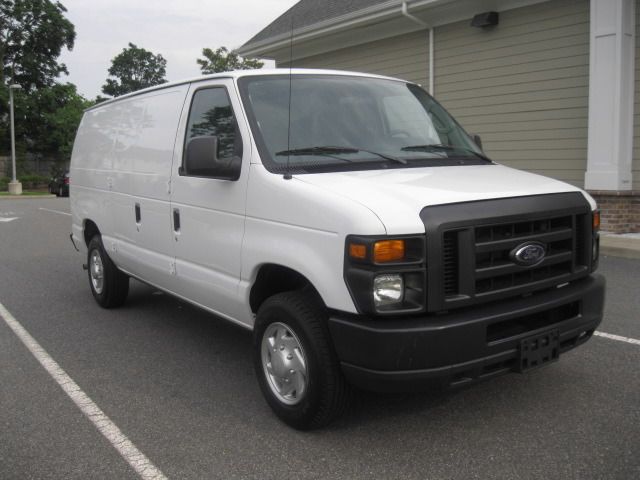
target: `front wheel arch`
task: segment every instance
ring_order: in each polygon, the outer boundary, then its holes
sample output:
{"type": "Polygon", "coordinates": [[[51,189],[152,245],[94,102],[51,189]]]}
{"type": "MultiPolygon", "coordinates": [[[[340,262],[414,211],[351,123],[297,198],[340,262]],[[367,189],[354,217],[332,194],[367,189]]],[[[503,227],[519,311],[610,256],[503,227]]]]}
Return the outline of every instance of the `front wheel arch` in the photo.
{"type": "Polygon", "coordinates": [[[257,313],[264,302],[269,298],[280,293],[299,290],[309,292],[321,299],[321,295],[308,278],[295,270],[278,264],[264,264],[259,269],[249,295],[249,302],[252,313],[257,313]]]}

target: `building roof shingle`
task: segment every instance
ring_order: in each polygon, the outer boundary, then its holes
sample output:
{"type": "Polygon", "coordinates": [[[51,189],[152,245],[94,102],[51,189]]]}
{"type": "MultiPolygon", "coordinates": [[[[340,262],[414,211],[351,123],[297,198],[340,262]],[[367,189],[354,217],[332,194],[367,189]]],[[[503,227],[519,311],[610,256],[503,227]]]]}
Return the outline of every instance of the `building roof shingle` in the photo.
{"type": "Polygon", "coordinates": [[[375,5],[389,2],[389,0],[301,0],[245,43],[242,47],[258,42],[290,32],[291,32],[293,23],[293,29],[297,29],[335,18],[367,8],[375,5]]]}

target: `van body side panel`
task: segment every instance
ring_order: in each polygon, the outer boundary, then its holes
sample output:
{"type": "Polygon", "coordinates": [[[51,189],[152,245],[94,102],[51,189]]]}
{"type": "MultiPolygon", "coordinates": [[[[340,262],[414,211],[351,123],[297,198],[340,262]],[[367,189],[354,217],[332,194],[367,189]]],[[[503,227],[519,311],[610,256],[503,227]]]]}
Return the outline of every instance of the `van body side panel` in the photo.
{"type": "Polygon", "coordinates": [[[114,259],[121,268],[132,274],[164,288],[172,288],[171,265],[173,261],[173,242],[171,231],[169,192],[170,175],[177,130],[181,112],[188,89],[188,84],[161,90],[126,100],[120,105],[123,120],[115,145],[113,159],[113,191],[112,210],[114,230],[113,234],[118,244],[114,259]]]}
{"type": "MultiPolygon", "coordinates": [[[[75,138],[70,169],[70,175],[72,186],[70,190],[70,198],[72,218],[72,231],[76,245],[86,252],[86,246],[83,236],[85,220],[89,219],[95,223],[101,232],[107,234],[113,231],[113,218],[111,214],[111,196],[110,187],[113,175],[113,150],[116,140],[121,120],[121,110],[115,106],[109,107],[95,108],[85,113],[82,120],[75,138]]],[[[108,250],[112,251],[113,244],[105,245],[108,250]]]]}
{"type": "Polygon", "coordinates": [[[238,297],[241,262],[241,248],[245,225],[245,208],[252,144],[233,82],[227,78],[211,81],[193,82],[181,118],[172,171],[171,211],[179,211],[180,225],[178,232],[172,224],[172,236],[175,258],[175,285],[174,292],[227,318],[231,318],[245,325],[250,325],[250,319],[242,317],[244,299],[238,297]],[[242,141],[242,169],[239,179],[235,181],[184,175],[179,175],[178,170],[182,163],[187,125],[192,101],[198,91],[210,88],[224,89],[228,95],[242,141]]]}

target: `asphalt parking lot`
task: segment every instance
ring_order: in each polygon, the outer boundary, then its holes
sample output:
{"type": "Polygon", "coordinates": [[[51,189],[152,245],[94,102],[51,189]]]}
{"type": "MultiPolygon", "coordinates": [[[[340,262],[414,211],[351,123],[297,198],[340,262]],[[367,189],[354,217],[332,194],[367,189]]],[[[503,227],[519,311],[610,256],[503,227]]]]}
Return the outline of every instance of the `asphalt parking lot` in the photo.
{"type": "MultiPolygon", "coordinates": [[[[70,220],[68,199],[0,200],[0,303],[167,479],[314,479],[319,478],[434,479],[640,479],[640,344],[595,336],[587,344],[563,356],[559,362],[525,375],[510,374],[457,392],[410,395],[362,395],[352,413],[324,430],[305,433],[294,431],[278,421],[262,399],[251,365],[251,333],[134,281],[126,306],[109,312],[98,307],[90,294],[82,259],[69,243],[70,220]]],[[[0,320],[0,479],[56,478],[139,478],[136,472],[52,378],[4,320],[0,320]]],[[[640,260],[602,257],[600,270],[608,279],[606,314],[599,331],[640,340],[640,260]]]]}

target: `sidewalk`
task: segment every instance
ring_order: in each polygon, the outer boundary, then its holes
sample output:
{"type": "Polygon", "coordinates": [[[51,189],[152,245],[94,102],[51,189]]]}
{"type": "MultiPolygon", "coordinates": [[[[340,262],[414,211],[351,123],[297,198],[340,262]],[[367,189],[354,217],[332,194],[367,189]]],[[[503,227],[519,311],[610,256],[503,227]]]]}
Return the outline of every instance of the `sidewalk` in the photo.
{"type": "Polygon", "coordinates": [[[613,234],[602,232],[600,238],[600,251],[601,255],[607,255],[635,259],[640,259],[640,233],[618,234],[613,234]]]}

